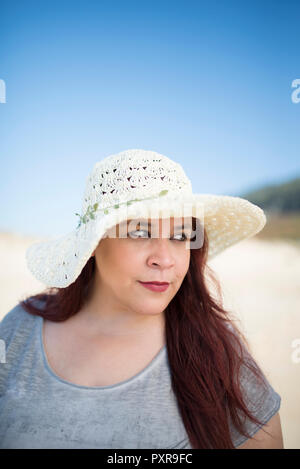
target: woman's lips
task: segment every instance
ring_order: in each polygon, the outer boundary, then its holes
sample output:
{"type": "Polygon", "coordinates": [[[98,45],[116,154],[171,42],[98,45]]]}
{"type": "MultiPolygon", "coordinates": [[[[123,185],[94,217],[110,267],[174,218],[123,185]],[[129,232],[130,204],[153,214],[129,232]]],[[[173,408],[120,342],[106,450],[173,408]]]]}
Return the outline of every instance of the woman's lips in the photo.
{"type": "Polygon", "coordinates": [[[168,289],[169,284],[156,284],[148,282],[143,282],[139,281],[140,284],[146,288],[153,291],[159,292],[163,292],[168,289]]]}

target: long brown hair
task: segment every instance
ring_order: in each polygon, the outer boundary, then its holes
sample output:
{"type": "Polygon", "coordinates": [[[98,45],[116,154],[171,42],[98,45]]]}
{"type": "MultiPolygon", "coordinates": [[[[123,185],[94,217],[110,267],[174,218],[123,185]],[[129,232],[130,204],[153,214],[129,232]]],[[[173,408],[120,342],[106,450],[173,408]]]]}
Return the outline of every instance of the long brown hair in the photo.
{"type": "MultiPolygon", "coordinates": [[[[166,344],[171,374],[172,388],[177,400],[180,414],[192,447],[196,449],[234,449],[229,423],[229,418],[237,431],[246,437],[250,438],[242,423],[244,416],[262,427],[262,422],[249,412],[239,380],[241,367],[246,367],[253,372],[261,384],[265,385],[265,376],[249,351],[247,340],[230,318],[229,313],[223,309],[222,296],[220,285],[212,269],[207,265],[208,245],[208,238],[205,229],[202,248],[189,250],[191,254],[189,269],[178,291],[165,310],[166,344]],[[214,283],[219,297],[215,299],[213,293],[209,291],[209,279],[214,283]]],[[[30,314],[37,315],[52,321],[63,321],[76,314],[83,305],[90,292],[95,270],[95,258],[91,257],[76,280],[66,288],[48,288],[42,292],[21,301],[20,305],[30,314]],[[37,300],[42,302],[39,307],[37,300]]],[[[195,227],[196,218],[192,218],[195,227]]]]}

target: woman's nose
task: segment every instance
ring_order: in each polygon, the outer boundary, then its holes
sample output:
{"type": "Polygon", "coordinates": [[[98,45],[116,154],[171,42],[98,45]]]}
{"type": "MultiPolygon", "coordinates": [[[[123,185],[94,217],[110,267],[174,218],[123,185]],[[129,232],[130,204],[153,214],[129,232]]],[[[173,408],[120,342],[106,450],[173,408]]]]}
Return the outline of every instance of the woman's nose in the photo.
{"type": "Polygon", "coordinates": [[[174,265],[175,260],[174,259],[174,255],[171,244],[170,240],[166,238],[153,238],[151,245],[151,253],[148,260],[152,263],[155,263],[167,267],[174,265]]]}

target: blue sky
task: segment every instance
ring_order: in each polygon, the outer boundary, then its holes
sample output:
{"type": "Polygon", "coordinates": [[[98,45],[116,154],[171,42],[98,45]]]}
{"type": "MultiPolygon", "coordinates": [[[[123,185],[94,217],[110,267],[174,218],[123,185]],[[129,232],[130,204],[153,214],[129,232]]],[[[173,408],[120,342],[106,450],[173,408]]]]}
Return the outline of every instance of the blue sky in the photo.
{"type": "Polygon", "coordinates": [[[111,154],[130,148],[140,148],[157,151],[180,163],[191,180],[194,192],[237,195],[261,185],[285,181],[300,175],[300,105],[292,102],[292,81],[300,77],[299,21],[300,1],[150,1],[10,1],[1,2],[0,35],[0,78],[6,83],[6,103],[0,103],[0,110],[1,230],[41,236],[60,236],[76,228],[87,176],[96,162],[111,154]]]}

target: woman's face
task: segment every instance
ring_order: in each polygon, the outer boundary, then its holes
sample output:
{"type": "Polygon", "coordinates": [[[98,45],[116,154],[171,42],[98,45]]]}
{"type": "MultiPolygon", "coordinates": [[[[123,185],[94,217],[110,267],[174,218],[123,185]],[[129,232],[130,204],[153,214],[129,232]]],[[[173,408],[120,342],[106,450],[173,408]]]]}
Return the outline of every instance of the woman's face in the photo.
{"type": "Polygon", "coordinates": [[[100,288],[101,295],[109,295],[105,298],[113,298],[113,304],[121,308],[141,314],[157,314],[163,312],[178,291],[188,270],[190,260],[189,237],[193,231],[189,220],[180,217],[178,218],[149,220],[149,226],[147,219],[131,220],[125,221],[108,231],[105,238],[101,240],[94,252],[96,265],[95,280],[97,289],[100,288]],[[140,282],[147,282],[155,281],[160,282],[169,282],[168,288],[162,292],[152,291],[142,286],[140,282]],[[182,229],[183,220],[185,224],[182,229]]]}

